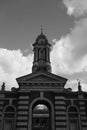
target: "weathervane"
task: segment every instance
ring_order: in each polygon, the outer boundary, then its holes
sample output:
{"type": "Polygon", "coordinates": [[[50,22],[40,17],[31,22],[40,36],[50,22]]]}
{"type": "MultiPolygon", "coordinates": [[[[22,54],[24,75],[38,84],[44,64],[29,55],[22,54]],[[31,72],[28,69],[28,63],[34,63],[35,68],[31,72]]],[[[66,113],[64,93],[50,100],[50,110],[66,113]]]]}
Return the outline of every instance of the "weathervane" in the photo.
{"type": "Polygon", "coordinates": [[[41,34],[43,34],[43,25],[41,25],[41,34]]]}

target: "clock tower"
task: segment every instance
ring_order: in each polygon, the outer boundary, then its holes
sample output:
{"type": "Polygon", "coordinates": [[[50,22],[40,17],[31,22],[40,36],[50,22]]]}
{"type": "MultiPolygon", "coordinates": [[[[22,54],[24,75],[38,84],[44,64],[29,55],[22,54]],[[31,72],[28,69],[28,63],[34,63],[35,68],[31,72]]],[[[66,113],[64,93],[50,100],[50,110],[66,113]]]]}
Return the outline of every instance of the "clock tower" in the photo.
{"type": "Polygon", "coordinates": [[[41,29],[41,34],[37,37],[35,43],[33,44],[34,50],[33,48],[34,54],[34,60],[32,70],[32,72],[43,71],[51,72],[51,68],[50,57],[51,44],[49,44],[47,37],[44,35],[42,30],[41,29]]]}

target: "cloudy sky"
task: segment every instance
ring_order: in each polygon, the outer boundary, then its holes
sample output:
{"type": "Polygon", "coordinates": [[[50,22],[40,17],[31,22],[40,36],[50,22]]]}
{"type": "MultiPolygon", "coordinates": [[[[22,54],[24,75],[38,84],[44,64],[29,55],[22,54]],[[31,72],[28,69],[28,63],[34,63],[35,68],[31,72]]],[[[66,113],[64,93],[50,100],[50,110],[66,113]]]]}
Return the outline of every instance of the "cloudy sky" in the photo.
{"type": "Polygon", "coordinates": [[[68,78],[68,82],[65,87],[70,87],[74,90],[77,90],[77,79],[81,80],[82,89],[87,92],[87,0],[0,0],[0,86],[4,81],[6,84],[6,89],[10,89],[12,87],[18,87],[17,82],[16,84],[15,78],[26,74],[31,73],[32,62],[33,60],[32,45],[35,41],[36,37],[40,34],[40,29],[42,24],[44,27],[44,33],[47,37],[52,46],[51,56],[52,72],[58,75],[68,78]]]}

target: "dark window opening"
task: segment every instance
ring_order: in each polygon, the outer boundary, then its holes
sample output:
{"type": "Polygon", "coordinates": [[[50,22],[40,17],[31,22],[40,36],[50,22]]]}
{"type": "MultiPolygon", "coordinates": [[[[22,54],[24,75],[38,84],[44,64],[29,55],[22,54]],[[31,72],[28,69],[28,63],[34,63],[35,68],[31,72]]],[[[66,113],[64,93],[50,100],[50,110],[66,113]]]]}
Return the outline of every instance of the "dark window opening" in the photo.
{"type": "Polygon", "coordinates": [[[40,49],[39,52],[39,59],[41,60],[45,60],[45,50],[44,49],[40,49]]]}
{"type": "Polygon", "coordinates": [[[3,125],[3,130],[14,130],[14,125],[15,115],[15,111],[13,107],[12,106],[8,106],[5,110],[4,112],[3,125]]]}
{"type": "Polygon", "coordinates": [[[68,120],[69,126],[69,130],[79,130],[79,117],[77,109],[74,107],[70,107],[68,111],[68,120]]]}

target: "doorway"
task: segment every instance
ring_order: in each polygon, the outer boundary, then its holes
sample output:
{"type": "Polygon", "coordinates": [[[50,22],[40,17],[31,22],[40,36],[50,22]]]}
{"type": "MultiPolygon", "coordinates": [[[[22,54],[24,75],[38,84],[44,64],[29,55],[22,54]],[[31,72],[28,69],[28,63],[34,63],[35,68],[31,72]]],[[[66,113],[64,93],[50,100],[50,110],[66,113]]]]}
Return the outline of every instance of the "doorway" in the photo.
{"type": "Polygon", "coordinates": [[[50,119],[50,111],[47,105],[41,103],[39,104],[38,104],[33,107],[33,111],[31,112],[33,112],[32,115],[33,113],[32,118],[32,130],[50,130],[50,122],[51,124],[50,119]]]}

